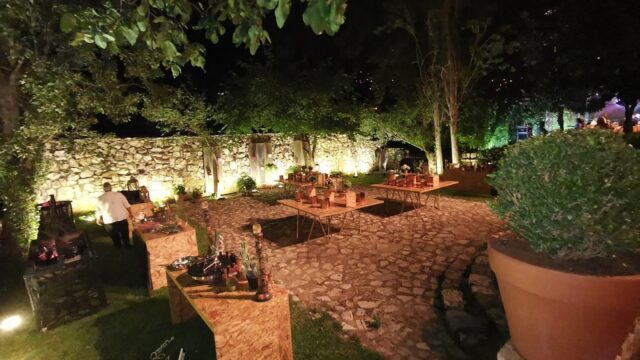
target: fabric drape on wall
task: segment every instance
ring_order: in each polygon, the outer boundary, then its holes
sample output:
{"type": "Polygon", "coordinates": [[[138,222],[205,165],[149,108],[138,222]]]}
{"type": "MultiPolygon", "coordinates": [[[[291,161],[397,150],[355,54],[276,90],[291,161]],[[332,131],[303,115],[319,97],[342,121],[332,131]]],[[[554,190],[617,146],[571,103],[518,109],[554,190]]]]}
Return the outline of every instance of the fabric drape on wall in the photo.
{"type": "Polygon", "coordinates": [[[295,137],[292,144],[292,148],[294,157],[294,163],[299,166],[314,166],[314,160],[312,156],[311,146],[308,140],[303,140],[295,137]]]}
{"type": "Polygon", "coordinates": [[[256,138],[249,144],[250,162],[250,176],[254,178],[258,186],[266,184],[267,182],[265,167],[269,162],[271,151],[271,144],[268,139],[262,138],[256,138]]]}
{"type": "Polygon", "coordinates": [[[219,180],[218,171],[218,157],[216,151],[213,147],[206,146],[203,150],[204,179],[204,194],[218,194],[218,184],[219,180]]]}

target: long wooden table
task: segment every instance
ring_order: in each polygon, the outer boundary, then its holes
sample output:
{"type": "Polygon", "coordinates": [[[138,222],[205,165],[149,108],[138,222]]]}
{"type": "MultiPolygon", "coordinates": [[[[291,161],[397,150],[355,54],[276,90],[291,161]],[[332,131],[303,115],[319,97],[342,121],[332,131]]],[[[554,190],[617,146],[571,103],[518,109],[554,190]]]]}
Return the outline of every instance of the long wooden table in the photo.
{"type": "MultiPolygon", "coordinates": [[[[434,207],[439,210],[440,206],[440,191],[441,189],[455,185],[459,183],[458,181],[441,181],[438,186],[424,187],[402,187],[384,184],[377,184],[371,185],[371,187],[385,190],[385,200],[391,200],[396,194],[401,202],[401,214],[404,210],[405,204],[409,199],[414,210],[418,208],[416,204],[422,206],[421,195],[427,193],[427,197],[425,201],[425,206],[428,202],[428,199],[432,192],[435,192],[434,201],[434,207]]],[[[385,201],[386,209],[388,209],[388,201],[385,201]]]]}
{"type": "MultiPolygon", "coordinates": [[[[355,207],[347,207],[340,204],[340,198],[335,200],[338,205],[323,210],[319,205],[313,205],[304,201],[299,202],[291,199],[278,200],[278,203],[297,210],[296,223],[296,238],[299,239],[300,215],[304,214],[311,218],[312,221],[307,240],[310,240],[315,225],[317,222],[325,236],[331,236],[331,221],[334,216],[343,216],[342,228],[346,219],[346,215],[360,209],[377,205],[383,204],[383,201],[375,198],[367,198],[361,202],[357,203],[355,207]],[[322,220],[326,219],[326,230],[322,220]]],[[[360,213],[356,212],[357,216],[358,232],[360,233],[361,229],[360,224],[360,213]]]]}
{"type": "Polygon", "coordinates": [[[292,350],[289,299],[287,291],[279,285],[272,285],[273,297],[270,301],[258,303],[252,300],[255,291],[239,291],[215,293],[211,285],[193,280],[184,270],[174,271],[166,270],[166,276],[169,293],[171,319],[174,324],[184,322],[197,314],[213,332],[217,360],[264,359],[272,359],[289,360],[293,359],[292,350]]]}
{"type": "Polygon", "coordinates": [[[304,189],[305,187],[309,187],[314,186],[314,182],[300,182],[292,180],[285,179],[282,183],[283,185],[283,190],[286,192],[293,192],[298,189],[304,189]]]}
{"type": "Polygon", "coordinates": [[[137,225],[135,231],[137,235],[143,242],[146,248],[148,281],[148,290],[151,292],[160,288],[167,286],[166,277],[164,273],[165,267],[179,257],[190,256],[197,256],[198,252],[196,240],[196,233],[194,228],[184,221],[179,220],[178,223],[184,230],[174,234],[167,234],[141,231],[140,225],[137,225]]]}

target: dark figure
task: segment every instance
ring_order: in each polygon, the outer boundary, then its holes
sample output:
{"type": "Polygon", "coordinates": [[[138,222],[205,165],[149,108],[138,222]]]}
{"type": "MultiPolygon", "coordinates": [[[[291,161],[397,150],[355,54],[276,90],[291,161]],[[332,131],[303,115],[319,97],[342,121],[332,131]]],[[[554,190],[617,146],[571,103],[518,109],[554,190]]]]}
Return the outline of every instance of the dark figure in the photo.
{"type": "Polygon", "coordinates": [[[575,128],[578,129],[584,129],[585,127],[585,121],[582,117],[578,117],[576,120],[576,123],[575,128]]]}
{"type": "Polygon", "coordinates": [[[548,134],[548,130],[546,128],[546,123],[545,121],[541,121],[539,122],[540,128],[540,135],[544,136],[548,134]]]}
{"type": "Polygon", "coordinates": [[[609,127],[607,123],[605,118],[603,117],[599,117],[596,122],[596,128],[605,129],[609,129],[609,127]]]}

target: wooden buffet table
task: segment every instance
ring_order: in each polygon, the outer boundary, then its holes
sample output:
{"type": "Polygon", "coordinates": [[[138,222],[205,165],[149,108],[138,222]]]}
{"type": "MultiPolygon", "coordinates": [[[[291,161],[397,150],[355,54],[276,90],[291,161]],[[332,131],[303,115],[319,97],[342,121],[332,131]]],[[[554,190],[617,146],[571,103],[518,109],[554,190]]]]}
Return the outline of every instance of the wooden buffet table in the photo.
{"type": "MultiPolygon", "coordinates": [[[[388,200],[392,199],[396,194],[401,203],[402,203],[400,212],[403,212],[405,204],[408,199],[414,210],[418,208],[416,205],[422,205],[421,198],[421,194],[427,194],[427,197],[425,201],[425,206],[427,203],[431,192],[435,192],[434,201],[434,207],[439,210],[440,204],[440,189],[452,186],[458,184],[458,181],[440,181],[439,185],[428,187],[402,187],[384,184],[377,184],[371,185],[371,187],[385,190],[385,199],[388,200]]],[[[387,208],[388,210],[388,201],[385,201],[387,208]]]]}
{"type": "Polygon", "coordinates": [[[200,316],[213,333],[217,360],[264,359],[276,359],[289,360],[293,359],[292,350],[289,299],[286,289],[276,285],[272,286],[273,298],[266,302],[256,302],[252,300],[255,291],[214,292],[211,285],[193,280],[184,270],[174,271],[166,270],[166,276],[169,292],[171,319],[174,324],[183,322],[196,315],[200,316]]]}
{"type": "MultiPolygon", "coordinates": [[[[333,217],[343,215],[342,224],[344,224],[347,214],[354,212],[356,210],[372,206],[378,205],[383,203],[383,201],[375,198],[367,198],[361,202],[357,203],[355,207],[340,206],[340,200],[339,198],[335,200],[338,205],[323,210],[319,205],[312,205],[309,203],[303,201],[299,202],[292,199],[278,200],[279,205],[280,204],[297,210],[296,221],[296,238],[299,239],[300,217],[301,214],[305,214],[312,219],[312,221],[307,240],[310,240],[315,224],[318,223],[323,233],[327,236],[331,236],[331,222],[333,217]],[[326,230],[322,220],[326,219],[326,230]]],[[[357,214],[358,231],[360,234],[360,215],[358,211],[357,214]]]]}
{"type": "Polygon", "coordinates": [[[148,286],[149,292],[167,286],[165,271],[165,267],[179,257],[190,256],[198,256],[198,251],[196,241],[196,233],[194,228],[184,221],[179,220],[178,224],[182,227],[183,231],[173,234],[167,234],[156,232],[145,232],[141,231],[141,225],[136,225],[136,233],[145,245],[147,258],[148,286]]]}
{"type": "Polygon", "coordinates": [[[128,219],[129,227],[129,237],[132,238],[135,227],[134,222],[134,218],[137,217],[140,212],[144,213],[146,217],[150,217],[154,214],[153,210],[154,206],[152,202],[145,202],[143,203],[131,204],[130,207],[131,214],[133,215],[133,218],[129,217],[128,219]]]}

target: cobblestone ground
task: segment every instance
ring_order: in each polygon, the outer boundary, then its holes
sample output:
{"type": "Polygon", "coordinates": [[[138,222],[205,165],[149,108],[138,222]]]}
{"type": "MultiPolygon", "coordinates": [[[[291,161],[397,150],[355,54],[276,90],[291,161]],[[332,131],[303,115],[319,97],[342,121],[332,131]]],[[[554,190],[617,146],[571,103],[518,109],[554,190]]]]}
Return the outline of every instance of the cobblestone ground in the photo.
{"type": "MultiPolygon", "coordinates": [[[[398,214],[399,204],[392,204],[388,216],[383,205],[361,212],[361,234],[357,230],[332,228],[332,237],[325,236],[316,228],[309,242],[306,235],[310,225],[309,219],[301,228],[301,240],[296,240],[296,211],[281,205],[271,206],[250,197],[237,197],[209,203],[212,225],[221,231],[227,248],[237,252],[242,239],[252,244],[251,224],[255,222],[262,224],[266,250],[276,281],[281,282],[306,306],[327,309],[345,330],[358,336],[364,345],[376,350],[389,359],[438,359],[442,357],[430,348],[423,336],[425,325],[435,320],[436,312],[433,304],[439,277],[450,267],[465,267],[489,239],[505,229],[499,218],[492,214],[486,204],[459,199],[442,197],[440,210],[435,209],[430,201],[428,206],[398,214]],[[371,323],[374,318],[379,319],[379,328],[372,328],[371,323]]],[[[203,222],[199,204],[186,205],[187,214],[195,220],[203,222]]],[[[366,188],[367,196],[383,195],[378,190],[366,188]]],[[[349,218],[344,226],[354,226],[358,222],[349,218]]]]}

